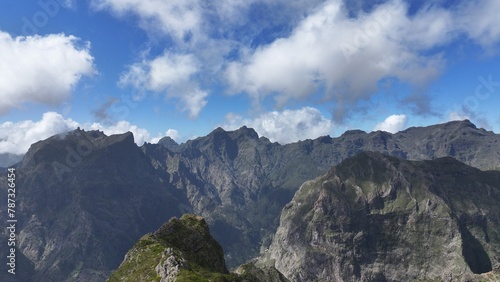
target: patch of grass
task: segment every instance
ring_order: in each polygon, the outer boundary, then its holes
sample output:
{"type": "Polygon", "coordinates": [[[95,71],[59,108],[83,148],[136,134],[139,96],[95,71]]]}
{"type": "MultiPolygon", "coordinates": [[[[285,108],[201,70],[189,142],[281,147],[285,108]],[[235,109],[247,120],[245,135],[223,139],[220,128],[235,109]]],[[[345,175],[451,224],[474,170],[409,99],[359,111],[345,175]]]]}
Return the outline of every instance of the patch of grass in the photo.
{"type": "Polygon", "coordinates": [[[182,269],[179,275],[176,280],[176,282],[209,282],[207,281],[214,282],[239,282],[242,280],[235,274],[224,274],[212,272],[206,269],[198,267],[193,267],[192,270],[182,269]]]}
{"type": "Polygon", "coordinates": [[[161,278],[158,275],[155,270],[156,265],[161,261],[162,253],[165,248],[164,246],[152,238],[150,234],[147,234],[138,241],[128,253],[128,257],[112,275],[108,278],[107,282],[122,281],[128,282],[145,281],[160,281],[161,278]]]}

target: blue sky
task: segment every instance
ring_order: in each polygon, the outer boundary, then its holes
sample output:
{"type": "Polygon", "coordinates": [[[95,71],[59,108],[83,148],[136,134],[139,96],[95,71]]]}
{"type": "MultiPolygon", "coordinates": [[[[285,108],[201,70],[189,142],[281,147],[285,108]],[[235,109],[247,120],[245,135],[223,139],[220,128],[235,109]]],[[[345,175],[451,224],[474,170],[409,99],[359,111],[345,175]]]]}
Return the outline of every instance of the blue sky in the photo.
{"type": "Polygon", "coordinates": [[[132,131],[139,146],[145,141],[154,142],[167,134],[179,142],[206,134],[218,126],[231,130],[246,125],[274,141],[285,143],[326,135],[337,136],[350,129],[398,131],[411,126],[421,126],[467,118],[478,126],[500,133],[500,56],[498,52],[500,40],[500,0],[469,1],[401,1],[279,0],[213,1],[191,0],[91,0],[78,2],[69,0],[42,0],[37,1],[2,1],[0,13],[0,153],[24,153],[32,143],[60,132],[77,128],[98,129],[110,134],[132,131]]]}

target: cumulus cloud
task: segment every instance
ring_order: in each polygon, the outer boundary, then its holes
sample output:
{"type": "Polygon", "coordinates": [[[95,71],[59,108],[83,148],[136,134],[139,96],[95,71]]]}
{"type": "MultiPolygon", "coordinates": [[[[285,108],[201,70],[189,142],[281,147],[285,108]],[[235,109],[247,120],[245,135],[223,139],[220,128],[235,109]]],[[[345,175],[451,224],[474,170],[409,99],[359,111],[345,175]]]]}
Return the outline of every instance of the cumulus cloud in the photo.
{"type": "Polygon", "coordinates": [[[167,97],[179,99],[178,109],[187,113],[190,118],[196,118],[207,102],[209,92],[199,86],[200,78],[212,81],[217,80],[230,54],[237,54],[242,46],[250,44],[261,44],[256,38],[273,30],[273,25],[284,26],[298,21],[303,13],[310,10],[322,0],[300,0],[291,2],[283,0],[228,0],[214,1],[192,0],[157,1],[151,0],[92,0],[92,7],[99,11],[107,11],[116,16],[123,18],[130,15],[138,19],[140,27],[144,29],[155,41],[159,38],[166,36],[172,39],[174,43],[168,52],[156,58],[144,60],[129,67],[120,80],[120,85],[130,85],[134,87],[146,87],[149,91],[168,92],[167,97]],[[269,12],[263,13],[264,9],[269,12]]]}
{"type": "Polygon", "coordinates": [[[494,0],[459,2],[450,7],[445,8],[438,5],[423,4],[422,8],[409,14],[407,2],[395,0],[376,5],[368,12],[360,12],[354,17],[348,11],[342,1],[326,1],[314,12],[307,15],[293,30],[289,36],[279,38],[267,45],[254,49],[249,49],[242,58],[229,63],[226,69],[225,76],[234,93],[246,93],[258,102],[267,96],[273,96],[278,107],[285,105],[291,100],[304,99],[317,95],[318,90],[322,91],[323,101],[333,101],[337,109],[334,113],[335,120],[342,120],[360,101],[369,99],[377,92],[380,81],[384,79],[396,79],[411,86],[415,93],[401,100],[418,114],[434,114],[425,91],[430,83],[439,76],[446,65],[446,61],[439,48],[451,43],[464,35],[485,46],[498,43],[500,36],[500,21],[495,12],[500,8],[500,2],[494,0]]]}
{"type": "MultiPolygon", "coordinates": [[[[89,124],[85,123],[80,123],[68,118],[64,118],[61,114],[54,112],[48,112],[43,114],[42,118],[37,121],[28,120],[16,122],[5,122],[0,125],[0,153],[23,154],[27,152],[31,144],[50,137],[54,135],[70,131],[80,127],[86,130],[102,130],[106,135],[119,134],[129,131],[134,134],[135,143],[140,146],[146,142],[153,142],[150,133],[145,129],[126,121],[120,121],[110,125],[105,125],[98,123],[89,124]]],[[[170,136],[176,141],[179,137],[179,133],[173,129],[169,129],[165,136],[170,136]]],[[[159,135],[156,139],[160,140],[163,136],[159,135]]]]}
{"type": "Polygon", "coordinates": [[[173,43],[170,54],[132,65],[122,79],[132,85],[147,85],[153,92],[167,87],[171,96],[180,99],[179,109],[186,111],[191,118],[197,117],[207,100],[207,92],[199,88],[197,81],[204,76],[211,80],[220,75],[230,87],[229,93],[244,93],[249,95],[258,103],[270,95],[274,98],[279,108],[296,99],[302,100],[320,97],[323,102],[333,104],[335,121],[340,121],[364,101],[370,99],[379,89],[379,83],[385,79],[395,79],[412,87],[413,94],[397,100],[419,114],[435,114],[426,92],[430,83],[439,76],[447,64],[444,48],[458,39],[467,37],[485,47],[491,47],[498,43],[500,38],[499,1],[494,0],[472,1],[461,0],[450,4],[446,1],[415,4],[419,8],[409,11],[410,1],[396,0],[368,1],[326,0],[296,1],[274,0],[228,0],[214,1],[192,0],[157,1],[153,0],[92,0],[93,8],[122,17],[132,15],[139,20],[140,26],[152,36],[169,36],[173,43]],[[174,89],[172,82],[187,76],[194,87],[174,89]],[[187,60],[177,73],[171,73],[170,65],[181,66],[178,61],[187,60]]]}
{"type": "Polygon", "coordinates": [[[162,91],[172,85],[180,84],[189,81],[190,77],[198,71],[198,67],[195,58],[191,55],[179,55],[166,52],[162,55],[152,60],[143,60],[142,62],[133,64],[126,73],[124,73],[120,79],[120,84],[125,85],[129,84],[138,88],[140,87],[144,87],[149,90],[158,91],[162,91]]]}
{"type": "Polygon", "coordinates": [[[21,36],[14,38],[7,33],[0,31],[0,115],[4,114],[13,108],[21,107],[23,103],[33,102],[51,105],[59,104],[69,98],[72,90],[84,76],[91,76],[96,73],[93,63],[94,59],[90,53],[90,44],[86,42],[81,42],[77,37],[60,34],[52,34],[44,36],[21,36]]]}
{"type": "Polygon", "coordinates": [[[194,34],[199,34],[202,23],[202,10],[200,5],[200,1],[194,0],[179,0],[165,1],[143,0],[93,0],[91,3],[95,9],[102,10],[108,10],[117,15],[122,16],[133,13],[139,15],[142,27],[147,30],[155,30],[170,35],[179,42],[183,42],[189,39],[194,34]]]}
{"type": "Polygon", "coordinates": [[[450,25],[448,11],[435,9],[422,16],[407,17],[405,4],[396,1],[392,1],[379,6],[371,14],[363,14],[355,19],[349,18],[340,1],[327,1],[317,12],[306,17],[295,29],[289,37],[277,39],[269,45],[257,49],[241,60],[230,63],[226,72],[227,79],[235,92],[244,92],[256,99],[260,99],[264,96],[273,95],[279,106],[285,105],[290,99],[301,99],[311,96],[321,87],[325,88],[324,100],[332,100],[345,107],[352,107],[357,101],[368,98],[376,92],[378,82],[384,78],[395,78],[419,87],[424,87],[439,74],[443,66],[443,60],[439,54],[422,56],[419,52],[429,47],[446,42],[451,36],[449,29],[450,25]]]}
{"type": "Polygon", "coordinates": [[[115,15],[122,17],[130,14],[138,17],[142,28],[147,31],[172,37],[178,43],[185,45],[191,45],[185,43],[199,43],[209,39],[209,34],[218,36],[222,34],[232,40],[244,38],[248,35],[252,36],[260,33],[263,29],[267,29],[271,25],[293,24],[298,18],[325,0],[297,0],[293,1],[279,0],[222,0],[216,1],[194,0],[175,0],[167,1],[145,0],[91,0],[94,9],[99,10],[109,11],[115,15]],[[230,29],[240,27],[245,25],[247,30],[251,30],[249,35],[230,29]],[[255,22],[251,17],[255,15],[259,17],[259,21],[255,22]],[[268,26],[260,26],[263,21],[268,26]],[[224,24],[224,28],[219,27],[224,24]],[[262,13],[265,9],[266,13],[262,13]]]}
{"type": "Polygon", "coordinates": [[[461,7],[458,13],[458,17],[457,21],[460,28],[466,32],[468,36],[485,47],[491,47],[495,44],[499,43],[500,39],[500,17],[498,17],[498,12],[500,9],[500,2],[496,0],[485,0],[481,1],[467,1],[461,7]]]}
{"type": "Polygon", "coordinates": [[[136,88],[157,92],[165,92],[168,98],[178,98],[181,103],[180,107],[181,111],[187,111],[190,118],[196,118],[207,103],[206,97],[209,96],[207,92],[199,88],[196,82],[192,82],[193,78],[199,70],[199,66],[197,61],[193,55],[177,54],[166,52],[164,54],[151,60],[145,59],[138,63],[131,65],[128,70],[121,76],[119,84],[123,86],[130,85],[136,88]]]}
{"type": "Polygon", "coordinates": [[[334,126],[333,122],[324,116],[318,109],[310,107],[305,107],[297,110],[292,110],[274,111],[262,114],[252,119],[245,118],[233,113],[226,114],[225,124],[221,126],[228,130],[234,130],[244,125],[254,128],[258,132],[260,136],[265,136],[274,142],[278,142],[284,144],[307,139],[314,139],[318,137],[331,134],[334,126]]]}
{"type": "Polygon", "coordinates": [[[375,126],[373,130],[375,131],[379,130],[388,132],[393,133],[395,133],[402,130],[406,128],[407,121],[408,119],[406,115],[392,115],[388,117],[383,121],[384,122],[379,123],[375,126]]]}
{"type": "Polygon", "coordinates": [[[53,112],[48,112],[42,115],[41,120],[37,121],[26,120],[14,123],[12,122],[5,122],[0,125],[0,153],[24,154],[29,149],[30,145],[40,140],[45,139],[53,135],[75,129],[78,127],[78,123],[70,119],[66,119],[60,114],[53,112]]]}

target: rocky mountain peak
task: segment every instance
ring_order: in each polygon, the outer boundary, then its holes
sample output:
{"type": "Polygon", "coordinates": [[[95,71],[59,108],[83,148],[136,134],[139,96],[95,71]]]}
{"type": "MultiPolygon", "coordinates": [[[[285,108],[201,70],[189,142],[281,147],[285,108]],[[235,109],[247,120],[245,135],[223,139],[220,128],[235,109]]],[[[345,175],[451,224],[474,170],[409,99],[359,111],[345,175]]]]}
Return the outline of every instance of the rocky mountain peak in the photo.
{"type": "Polygon", "coordinates": [[[210,235],[209,227],[203,217],[190,214],[185,214],[180,219],[173,218],[159,228],[153,235],[157,238],[177,249],[182,252],[183,256],[188,260],[198,265],[212,270],[216,272],[224,273],[228,273],[225,263],[222,248],[210,235]]]}
{"type": "Polygon", "coordinates": [[[434,160],[420,161],[408,161],[374,152],[364,152],[345,160],[321,177],[304,183],[291,201],[282,211],[281,221],[266,259],[275,262],[276,268],[292,281],[313,281],[318,279],[326,281],[491,281],[484,278],[495,274],[490,273],[499,262],[500,241],[498,236],[500,209],[494,203],[500,202],[500,172],[492,171],[485,172],[468,166],[452,158],[447,157],[434,160]]]}
{"type": "Polygon", "coordinates": [[[173,149],[177,147],[179,144],[174,140],[171,137],[167,136],[162,138],[158,141],[158,144],[163,146],[169,149],[173,149]]]}
{"type": "Polygon", "coordinates": [[[458,121],[454,121],[456,122],[451,121],[450,124],[452,124],[456,123],[461,127],[469,127],[475,129],[477,129],[476,125],[472,123],[469,119],[464,119],[466,120],[458,121]]]}
{"type": "Polygon", "coordinates": [[[140,239],[128,253],[118,269],[109,277],[108,281],[149,281],[159,279],[156,281],[212,281],[215,277],[217,281],[229,281],[231,277],[225,265],[223,252],[221,246],[211,237],[208,226],[203,218],[192,214],[186,214],[179,218],[172,218],[160,227],[156,232],[147,234],[140,239]],[[195,278],[207,280],[194,280],[195,278]],[[224,277],[227,279],[218,280],[224,277]]]}
{"type": "Polygon", "coordinates": [[[229,273],[225,266],[224,257],[221,246],[211,237],[208,226],[203,217],[185,213],[181,218],[172,218],[160,227],[156,232],[144,235],[125,256],[124,260],[116,271],[109,277],[108,282],[121,281],[160,281],[164,282],[185,281],[196,281],[259,282],[289,282],[286,278],[273,267],[265,266],[261,267],[253,263],[246,264],[239,268],[237,273],[229,273]]]}
{"type": "Polygon", "coordinates": [[[207,137],[211,138],[214,140],[229,139],[233,140],[248,139],[252,139],[256,140],[260,138],[259,137],[256,131],[252,128],[250,128],[246,126],[243,126],[239,128],[239,129],[231,131],[227,131],[220,127],[217,128],[207,135],[207,137]]]}
{"type": "Polygon", "coordinates": [[[345,136],[361,135],[366,134],[366,132],[362,130],[348,130],[344,132],[341,136],[342,138],[342,136],[347,137],[345,136]]]}
{"type": "Polygon", "coordinates": [[[253,128],[249,128],[245,126],[242,126],[237,130],[230,132],[230,135],[234,137],[232,138],[245,138],[252,139],[256,140],[259,139],[259,135],[258,134],[253,128]]]}

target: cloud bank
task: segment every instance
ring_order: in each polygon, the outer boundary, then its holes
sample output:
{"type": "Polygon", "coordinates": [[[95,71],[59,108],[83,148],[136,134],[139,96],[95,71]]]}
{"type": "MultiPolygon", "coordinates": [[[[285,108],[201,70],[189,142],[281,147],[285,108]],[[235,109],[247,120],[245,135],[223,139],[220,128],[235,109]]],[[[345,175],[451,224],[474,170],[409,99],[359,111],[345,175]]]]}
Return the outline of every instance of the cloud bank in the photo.
{"type": "MultiPolygon", "coordinates": [[[[227,93],[249,95],[258,105],[270,97],[275,101],[275,106],[280,109],[298,100],[313,100],[331,104],[334,118],[337,122],[342,121],[358,108],[359,104],[372,98],[379,90],[379,84],[386,79],[393,79],[410,86],[412,93],[399,94],[403,105],[418,115],[435,114],[427,94],[428,87],[447,67],[446,49],[456,40],[465,37],[486,49],[493,50],[500,40],[500,19],[496,13],[500,8],[500,2],[494,0],[474,1],[456,1],[444,7],[444,1],[433,3],[418,3],[419,8],[410,11],[410,6],[416,4],[409,1],[391,0],[372,3],[365,1],[350,2],[337,0],[291,1],[252,0],[248,1],[213,1],[191,0],[183,1],[93,0],[93,8],[102,11],[108,11],[122,18],[128,15],[137,17],[140,26],[154,38],[169,37],[174,41],[167,59],[164,54],[150,60],[137,70],[147,79],[150,91],[157,91],[160,85],[155,84],[155,63],[161,70],[175,63],[175,59],[187,56],[204,68],[189,79],[194,88],[175,92],[187,93],[176,97],[180,100],[179,109],[187,112],[194,119],[207,102],[207,91],[198,87],[200,79],[221,78],[228,88],[227,93]]],[[[179,75],[185,74],[186,68],[179,68],[179,75]]]]}
{"type": "Polygon", "coordinates": [[[125,73],[121,76],[119,84],[123,86],[130,85],[137,89],[144,89],[148,91],[159,92],[164,92],[168,98],[175,98],[180,100],[180,110],[187,112],[190,118],[196,118],[207,103],[207,92],[199,88],[195,81],[193,83],[193,78],[199,71],[198,63],[193,55],[173,54],[166,51],[164,54],[151,60],[144,59],[142,62],[132,64],[125,73]]]}
{"type": "Polygon", "coordinates": [[[379,123],[375,126],[373,130],[375,131],[379,130],[388,132],[393,133],[395,133],[405,129],[407,124],[408,119],[406,115],[392,115],[388,117],[383,121],[384,122],[379,123]]]}
{"type": "Polygon", "coordinates": [[[0,31],[0,115],[4,114],[14,108],[19,108],[26,103],[39,103],[49,105],[57,105],[69,98],[73,89],[83,77],[95,75],[96,71],[93,64],[94,59],[90,53],[90,44],[86,42],[81,42],[77,37],[60,34],[52,34],[44,36],[11,37],[8,33],[0,31]]]}

